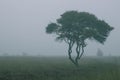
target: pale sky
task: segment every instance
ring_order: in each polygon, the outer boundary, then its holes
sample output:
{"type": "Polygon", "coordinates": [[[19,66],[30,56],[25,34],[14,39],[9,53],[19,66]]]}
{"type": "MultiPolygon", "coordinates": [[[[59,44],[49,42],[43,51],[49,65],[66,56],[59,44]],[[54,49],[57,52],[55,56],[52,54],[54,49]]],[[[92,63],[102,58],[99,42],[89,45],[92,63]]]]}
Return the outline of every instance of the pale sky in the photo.
{"type": "Polygon", "coordinates": [[[102,45],[93,41],[89,41],[87,46],[85,49],[85,55],[95,55],[98,48],[102,49],[106,56],[107,55],[109,54],[114,55],[120,55],[120,29],[120,4],[120,0],[0,0],[0,54],[4,53],[15,54],[21,54],[22,52],[26,52],[30,54],[41,55],[67,55],[67,44],[63,43],[56,42],[55,39],[55,35],[50,35],[45,33],[45,27],[51,22],[55,22],[55,20],[59,18],[61,14],[62,14],[66,11],[75,10],[82,12],[83,11],[91,13],[95,15],[100,19],[102,19],[106,21],[107,23],[115,28],[110,34],[110,35],[104,45],[102,45]]]}

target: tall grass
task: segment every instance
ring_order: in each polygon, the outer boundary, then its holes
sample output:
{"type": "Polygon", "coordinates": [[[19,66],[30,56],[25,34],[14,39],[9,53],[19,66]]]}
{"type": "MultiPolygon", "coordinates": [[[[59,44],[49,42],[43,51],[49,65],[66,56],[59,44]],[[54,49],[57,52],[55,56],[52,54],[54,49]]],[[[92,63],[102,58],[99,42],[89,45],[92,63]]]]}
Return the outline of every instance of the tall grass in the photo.
{"type": "Polygon", "coordinates": [[[100,57],[102,58],[88,57],[82,58],[80,62],[79,61],[80,66],[77,68],[67,59],[69,58],[61,57],[0,57],[0,80],[120,80],[120,62],[120,57],[100,57]]]}

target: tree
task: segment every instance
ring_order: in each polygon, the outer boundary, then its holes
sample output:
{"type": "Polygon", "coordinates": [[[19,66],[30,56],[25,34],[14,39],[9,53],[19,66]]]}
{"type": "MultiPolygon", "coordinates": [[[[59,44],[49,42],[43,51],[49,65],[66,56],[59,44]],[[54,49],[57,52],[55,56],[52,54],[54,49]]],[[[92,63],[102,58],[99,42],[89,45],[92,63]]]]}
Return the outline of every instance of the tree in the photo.
{"type": "Polygon", "coordinates": [[[4,54],[3,52],[3,56],[9,56],[9,54],[5,52],[4,54]]]}
{"type": "Polygon", "coordinates": [[[24,56],[25,56],[29,55],[25,52],[22,52],[23,57],[24,56]]]}
{"type": "Polygon", "coordinates": [[[68,12],[63,13],[60,18],[56,20],[56,23],[52,23],[48,24],[48,26],[46,28],[46,33],[51,34],[56,34],[57,36],[56,40],[65,41],[68,45],[68,52],[69,58],[72,62],[73,63],[77,66],[78,66],[78,61],[82,56],[84,52],[84,48],[86,47],[86,41],[87,39],[94,40],[100,43],[104,44],[104,43],[110,32],[111,31],[113,30],[113,27],[109,26],[104,20],[100,20],[94,15],[87,12],[70,11],[66,11],[68,12]],[[71,53],[72,53],[72,49],[75,44],[76,46],[76,52],[77,54],[75,58],[76,59],[72,58],[71,53]]]}
{"type": "Polygon", "coordinates": [[[97,55],[98,57],[103,56],[104,52],[103,54],[103,51],[100,49],[97,50],[97,55]]]}

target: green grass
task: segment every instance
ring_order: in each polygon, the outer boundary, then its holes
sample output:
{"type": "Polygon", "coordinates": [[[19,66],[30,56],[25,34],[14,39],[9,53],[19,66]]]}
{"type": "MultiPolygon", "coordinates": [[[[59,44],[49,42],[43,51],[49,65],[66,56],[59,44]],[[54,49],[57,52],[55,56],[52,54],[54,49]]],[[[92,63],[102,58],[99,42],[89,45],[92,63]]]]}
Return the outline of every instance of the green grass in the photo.
{"type": "Polygon", "coordinates": [[[78,68],[73,65],[69,60],[68,58],[62,57],[0,57],[0,80],[120,80],[120,57],[101,57],[103,58],[88,57],[82,58],[79,63],[80,65],[78,68]]]}

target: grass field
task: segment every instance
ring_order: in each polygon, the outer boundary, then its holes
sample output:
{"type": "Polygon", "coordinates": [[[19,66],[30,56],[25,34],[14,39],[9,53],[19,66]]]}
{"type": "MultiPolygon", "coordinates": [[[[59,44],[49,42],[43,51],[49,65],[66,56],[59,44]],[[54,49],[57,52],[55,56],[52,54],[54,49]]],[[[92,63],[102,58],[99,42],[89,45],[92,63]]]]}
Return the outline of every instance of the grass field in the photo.
{"type": "Polygon", "coordinates": [[[68,58],[64,57],[0,57],[0,80],[120,80],[120,57],[103,57],[99,58],[93,57],[85,57],[81,59],[79,63],[80,65],[78,68],[73,65],[69,60],[68,58]]]}

